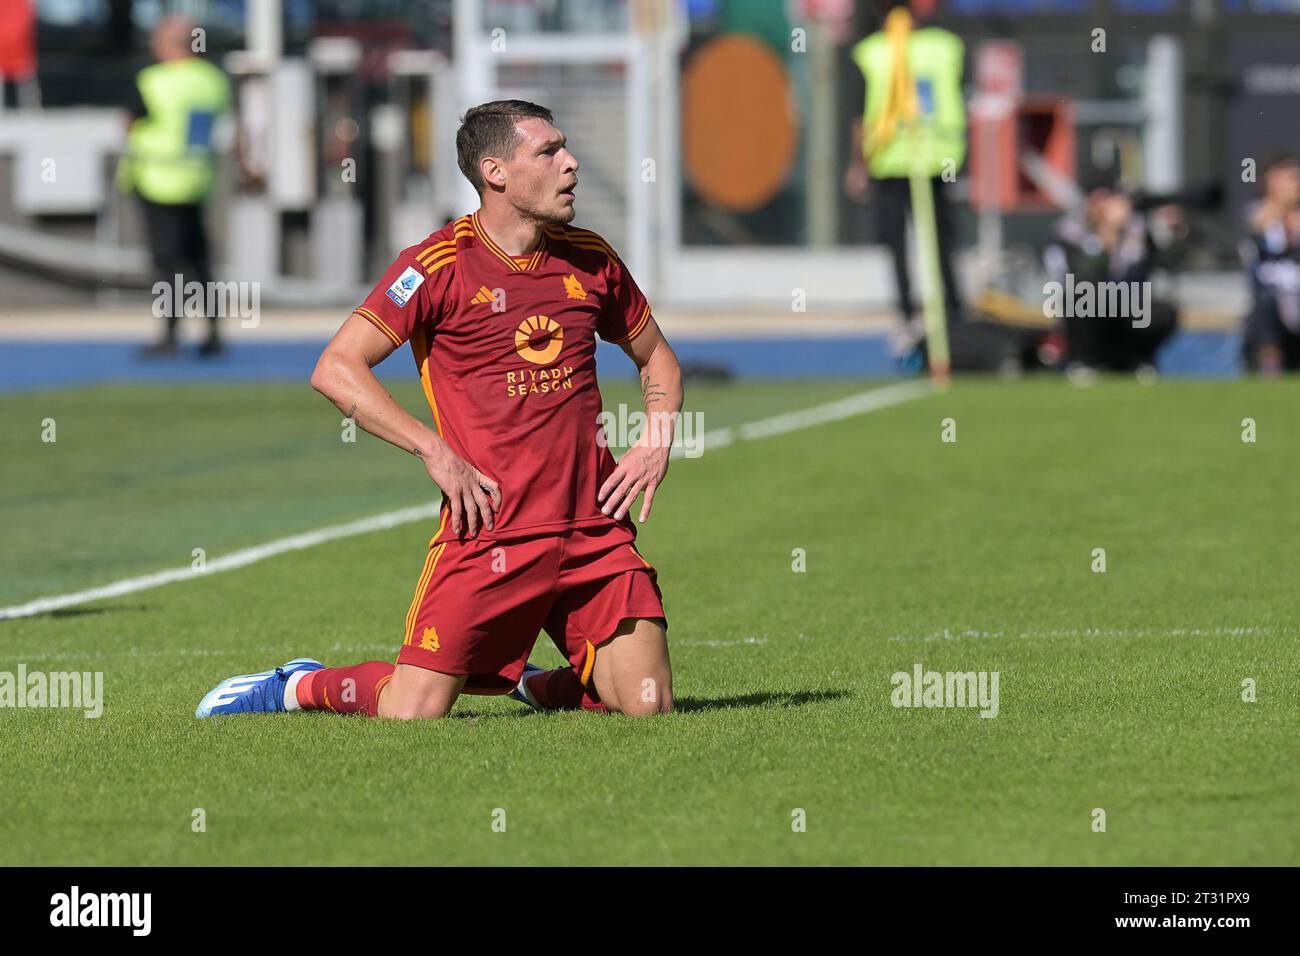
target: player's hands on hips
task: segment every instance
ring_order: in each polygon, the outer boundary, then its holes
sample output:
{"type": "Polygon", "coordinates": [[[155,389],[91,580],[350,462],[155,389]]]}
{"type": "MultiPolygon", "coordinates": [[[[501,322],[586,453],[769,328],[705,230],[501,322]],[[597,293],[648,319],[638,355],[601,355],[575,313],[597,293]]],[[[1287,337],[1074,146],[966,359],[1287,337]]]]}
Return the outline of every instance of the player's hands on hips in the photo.
{"type": "Polygon", "coordinates": [[[446,496],[451,516],[451,532],[459,537],[463,526],[467,529],[470,537],[476,536],[481,526],[490,531],[494,529],[494,516],[500,505],[501,496],[498,484],[459,457],[445,446],[422,453],[428,474],[446,496]]]}
{"type": "Polygon", "coordinates": [[[650,513],[655,490],[664,479],[669,465],[670,444],[652,442],[644,438],[626,452],[619,460],[615,469],[601,486],[597,496],[604,514],[613,516],[615,520],[621,520],[634,504],[638,496],[644,491],[644,499],[638,520],[644,524],[650,513]]]}

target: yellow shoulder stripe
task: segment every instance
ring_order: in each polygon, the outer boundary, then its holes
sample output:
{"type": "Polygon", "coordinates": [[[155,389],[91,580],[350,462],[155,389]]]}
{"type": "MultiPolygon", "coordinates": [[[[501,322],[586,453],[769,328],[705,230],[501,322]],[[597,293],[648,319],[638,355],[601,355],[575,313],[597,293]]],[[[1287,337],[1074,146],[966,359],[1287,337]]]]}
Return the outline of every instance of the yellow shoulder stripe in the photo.
{"type": "Polygon", "coordinates": [[[569,226],[560,227],[545,227],[546,231],[555,238],[560,238],[575,243],[591,243],[599,245],[613,252],[613,247],[601,236],[593,231],[569,226]]]}
{"type": "Polygon", "coordinates": [[[651,316],[651,310],[648,301],[643,308],[637,321],[631,328],[626,336],[618,339],[608,340],[613,344],[625,344],[636,338],[643,330],[648,323],[651,316]]]}
{"type": "Polygon", "coordinates": [[[374,312],[364,307],[358,307],[353,311],[368,321],[390,339],[395,347],[400,347],[403,340],[383,319],[374,312]]]}
{"type": "Polygon", "coordinates": [[[571,229],[572,234],[571,241],[578,242],[594,243],[604,248],[613,257],[617,258],[617,255],[611,245],[598,234],[589,230],[581,229],[571,229]]]}
{"type": "Polygon", "coordinates": [[[433,257],[426,263],[426,274],[431,275],[439,269],[448,264],[455,261],[456,255],[455,251],[451,250],[433,257]]]}
{"type": "Polygon", "coordinates": [[[455,240],[449,240],[443,242],[437,243],[426,248],[416,255],[416,260],[424,265],[441,251],[447,251],[454,248],[455,244],[455,240]]]}

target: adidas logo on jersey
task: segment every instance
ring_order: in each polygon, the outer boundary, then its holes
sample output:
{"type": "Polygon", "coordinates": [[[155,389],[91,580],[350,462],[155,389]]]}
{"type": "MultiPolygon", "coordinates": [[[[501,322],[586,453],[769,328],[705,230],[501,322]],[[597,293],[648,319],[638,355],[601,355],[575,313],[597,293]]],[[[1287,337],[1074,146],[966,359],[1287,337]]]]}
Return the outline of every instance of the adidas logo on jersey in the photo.
{"type": "Polygon", "coordinates": [[[470,300],[471,304],[493,304],[498,300],[494,293],[485,286],[480,286],[479,290],[470,300]]]}

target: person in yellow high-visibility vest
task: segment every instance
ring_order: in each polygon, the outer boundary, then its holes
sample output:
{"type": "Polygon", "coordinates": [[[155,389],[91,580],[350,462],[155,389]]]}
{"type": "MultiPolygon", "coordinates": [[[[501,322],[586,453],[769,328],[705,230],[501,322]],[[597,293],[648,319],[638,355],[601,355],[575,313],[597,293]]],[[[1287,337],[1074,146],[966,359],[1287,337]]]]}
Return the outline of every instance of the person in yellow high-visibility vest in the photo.
{"type": "MultiPolygon", "coordinates": [[[[138,72],[134,100],[128,107],[131,117],[126,153],[119,169],[119,186],[137,193],[144,210],[156,280],[172,288],[180,284],[180,293],[157,296],[166,324],[162,341],[144,350],[148,356],[171,356],[177,353],[177,328],[179,317],[173,305],[188,298],[185,286],[196,281],[209,290],[211,279],[209,249],[202,219],[202,205],[214,183],[216,162],[211,138],[217,118],[230,107],[230,85],[222,70],[194,53],[197,34],[191,21],[179,16],[165,18],[155,26],[150,45],[159,62],[138,72]]],[[[208,338],[200,349],[200,355],[213,355],[221,351],[216,314],[211,314],[208,338]]]]}
{"type": "MultiPolygon", "coordinates": [[[[918,342],[921,337],[907,264],[906,220],[911,204],[909,178],[918,173],[930,182],[943,298],[949,323],[961,318],[960,298],[953,271],[954,216],[945,191],[964,162],[966,153],[966,118],[962,92],[964,45],[954,33],[933,26],[916,28],[906,0],[883,0],[884,26],[855,45],[851,54],[867,82],[863,118],[854,122],[851,156],[846,170],[845,189],[853,199],[865,201],[871,182],[881,239],[889,247],[895,274],[898,308],[904,323],[903,350],[918,342]]],[[[933,6],[932,0],[912,0],[912,10],[926,14],[933,6]]]]}

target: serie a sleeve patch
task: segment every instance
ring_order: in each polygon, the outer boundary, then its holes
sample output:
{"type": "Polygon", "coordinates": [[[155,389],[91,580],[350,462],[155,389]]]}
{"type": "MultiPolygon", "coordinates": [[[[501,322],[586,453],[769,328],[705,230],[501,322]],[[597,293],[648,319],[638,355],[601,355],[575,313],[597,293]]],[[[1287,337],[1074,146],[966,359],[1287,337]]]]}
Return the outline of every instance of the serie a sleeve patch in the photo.
{"type": "Polygon", "coordinates": [[[412,267],[408,267],[402,273],[390,286],[386,292],[387,297],[399,307],[404,307],[424,280],[425,276],[412,267]]]}

